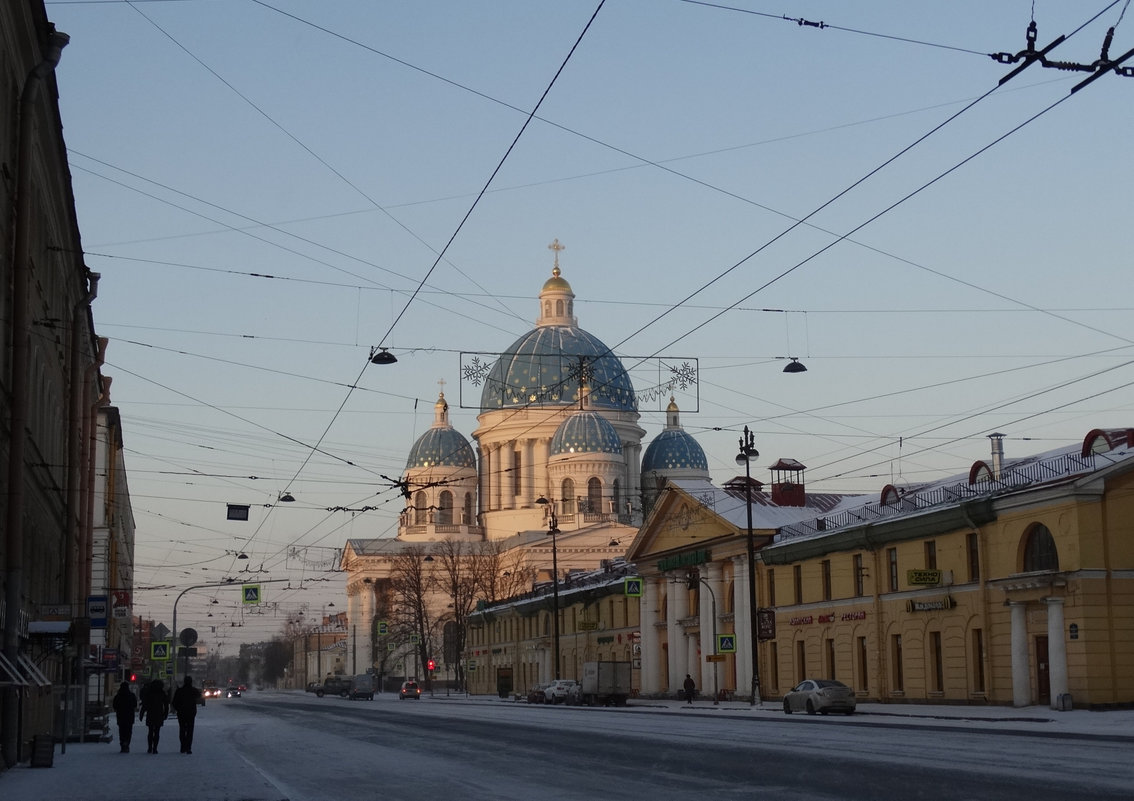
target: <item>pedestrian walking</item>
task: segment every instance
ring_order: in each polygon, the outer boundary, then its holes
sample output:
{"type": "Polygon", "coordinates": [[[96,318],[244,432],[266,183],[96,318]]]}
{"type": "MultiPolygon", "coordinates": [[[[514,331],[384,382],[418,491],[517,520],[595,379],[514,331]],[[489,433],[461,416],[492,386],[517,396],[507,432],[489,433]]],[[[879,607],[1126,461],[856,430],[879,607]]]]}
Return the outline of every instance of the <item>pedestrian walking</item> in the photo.
{"type": "Polygon", "coordinates": [[[181,753],[186,754],[191,753],[197,707],[205,704],[201,690],[193,686],[192,677],[187,675],[182,686],[175,691],[172,701],[172,707],[178,718],[181,753]]]}
{"type": "Polygon", "coordinates": [[[696,690],[695,683],[690,674],[687,674],[683,685],[684,693],[688,704],[692,706],[696,690]]]}
{"type": "Polygon", "coordinates": [[[156,679],[143,689],[139,717],[145,720],[148,728],[147,739],[148,746],[147,753],[158,754],[158,746],[160,738],[161,728],[169,713],[169,702],[161,679],[156,679]]]}
{"type": "Polygon", "coordinates": [[[130,688],[129,682],[122,681],[118,692],[113,699],[112,705],[116,714],[119,736],[121,753],[128,753],[132,737],[132,732],[134,720],[134,715],[137,710],[138,702],[137,698],[130,688]]]}

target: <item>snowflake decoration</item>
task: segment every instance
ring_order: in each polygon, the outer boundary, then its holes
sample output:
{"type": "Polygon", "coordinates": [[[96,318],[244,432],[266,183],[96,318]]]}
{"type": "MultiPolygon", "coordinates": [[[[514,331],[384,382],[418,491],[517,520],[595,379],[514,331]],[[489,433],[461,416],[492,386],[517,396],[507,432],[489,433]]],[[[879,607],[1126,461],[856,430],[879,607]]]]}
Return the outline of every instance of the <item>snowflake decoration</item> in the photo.
{"type": "Polygon", "coordinates": [[[486,379],[492,369],[493,363],[488,361],[481,361],[478,356],[473,356],[470,363],[464,365],[462,369],[464,380],[468,381],[474,386],[480,386],[486,379]]]}
{"type": "Polygon", "coordinates": [[[688,362],[683,362],[679,367],[671,366],[669,368],[671,375],[671,383],[680,389],[684,390],[697,383],[697,369],[688,362]]]}

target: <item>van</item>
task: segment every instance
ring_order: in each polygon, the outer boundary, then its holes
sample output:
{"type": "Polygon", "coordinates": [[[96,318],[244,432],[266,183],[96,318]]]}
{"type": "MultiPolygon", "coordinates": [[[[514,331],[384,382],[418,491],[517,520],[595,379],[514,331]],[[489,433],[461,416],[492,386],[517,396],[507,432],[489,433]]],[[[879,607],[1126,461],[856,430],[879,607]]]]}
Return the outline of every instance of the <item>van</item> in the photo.
{"type": "Polygon", "coordinates": [[[364,698],[368,700],[373,700],[374,694],[374,682],[372,674],[359,674],[352,677],[349,693],[349,698],[353,700],[364,698]]]}

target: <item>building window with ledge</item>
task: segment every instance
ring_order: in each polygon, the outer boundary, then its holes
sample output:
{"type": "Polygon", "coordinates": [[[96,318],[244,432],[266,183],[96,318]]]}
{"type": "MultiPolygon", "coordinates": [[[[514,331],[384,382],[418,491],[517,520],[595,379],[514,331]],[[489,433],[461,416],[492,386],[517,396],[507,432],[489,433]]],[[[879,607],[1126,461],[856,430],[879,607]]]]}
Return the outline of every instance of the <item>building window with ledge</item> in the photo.
{"type": "Polygon", "coordinates": [[[928,570],[933,570],[937,569],[937,559],[936,544],[934,540],[929,540],[924,543],[925,563],[925,568],[928,570]]]}
{"type": "Polygon", "coordinates": [[[979,538],[978,532],[968,532],[966,539],[966,543],[968,562],[969,582],[976,582],[980,580],[979,538]]]}
{"type": "Polygon", "coordinates": [[[776,607],[776,598],[775,575],[774,569],[768,569],[766,572],[766,582],[768,597],[768,606],[772,607],[776,607]]]}
{"type": "Polygon", "coordinates": [[[425,525],[427,522],[428,505],[426,495],[424,491],[418,491],[414,497],[414,525],[425,525]]]}
{"type": "Polygon", "coordinates": [[[437,520],[437,524],[448,525],[453,523],[453,496],[451,492],[447,490],[443,490],[440,494],[438,504],[439,506],[437,520]]]}
{"type": "Polygon", "coordinates": [[[588,480],[588,493],[587,498],[588,512],[595,514],[603,513],[602,504],[602,485],[600,479],[593,477],[588,480]]]}
{"type": "Polygon", "coordinates": [[[896,548],[887,548],[887,559],[889,571],[889,589],[892,593],[898,591],[899,587],[898,561],[896,548]]]}
{"type": "Polygon", "coordinates": [[[802,571],[801,565],[793,565],[794,601],[796,605],[803,604],[802,571]]]}
{"type": "Polygon", "coordinates": [[[831,561],[829,559],[821,561],[823,600],[832,600],[832,595],[831,561]]]}
{"type": "Polygon", "coordinates": [[[855,596],[860,597],[864,595],[864,577],[865,569],[863,565],[863,558],[862,554],[855,554],[853,557],[853,567],[855,596]]]}
{"type": "Polygon", "coordinates": [[[1049,529],[1042,524],[1036,524],[1031,527],[1026,535],[1023,558],[1023,572],[1058,571],[1059,567],[1057,550],[1054,539],[1049,529]]]}

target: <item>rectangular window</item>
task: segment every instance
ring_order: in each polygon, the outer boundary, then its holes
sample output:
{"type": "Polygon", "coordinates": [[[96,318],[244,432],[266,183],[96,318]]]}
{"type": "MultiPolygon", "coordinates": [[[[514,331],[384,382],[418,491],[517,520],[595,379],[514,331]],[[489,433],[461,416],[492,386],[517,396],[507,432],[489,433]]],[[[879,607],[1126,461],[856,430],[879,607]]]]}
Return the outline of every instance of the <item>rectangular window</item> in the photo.
{"type": "Polygon", "coordinates": [[[768,689],[773,693],[778,691],[779,685],[778,656],[778,649],[777,644],[774,640],[770,645],[769,658],[770,675],[769,677],[770,685],[768,689]]]}
{"type": "Polygon", "coordinates": [[[902,638],[900,634],[894,634],[891,639],[891,658],[892,690],[895,692],[904,692],[903,660],[902,651],[902,638]]]}
{"type": "Polygon", "coordinates": [[[861,554],[855,554],[853,558],[853,568],[855,596],[864,596],[864,575],[863,558],[861,554]]]}
{"type": "Polygon", "coordinates": [[[793,568],[794,594],[794,600],[795,604],[802,604],[803,599],[801,566],[796,564],[793,568]]]}
{"type": "Polygon", "coordinates": [[[935,541],[931,540],[924,543],[925,555],[925,568],[928,570],[933,570],[937,569],[937,560],[936,545],[935,541]]]}
{"type": "Polygon", "coordinates": [[[823,600],[831,600],[832,596],[831,564],[830,560],[823,560],[821,564],[822,570],[822,578],[823,600]]]}
{"type": "Polygon", "coordinates": [[[897,550],[896,548],[887,548],[887,558],[889,570],[889,588],[891,592],[897,592],[899,584],[897,550]]]}
{"type": "Polygon", "coordinates": [[[807,676],[805,650],[805,643],[801,640],[796,642],[796,684],[802,682],[807,676]]]}
{"type": "Polygon", "coordinates": [[[978,532],[970,532],[967,536],[967,549],[968,561],[969,581],[976,582],[980,580],[979,538],[978,532]]]}
{"type": "Polygon", "coordinates": [[[867,641],[866,637],[859,637],[857,643],[857,647],[859,668],[858,687],[861,692],[868,692],[869,688],[869,671],[867,645],[867,641]]]}
{"type": "Polygon", "coordinates": [[[776,596],[775,577],[773,568],[766,571],[766,581],[768,597],[768,606],[772,607],[776,607],[776,596]]]}
{"type": "Polygon", "coordinates": [[[986,689],[984,666],[985,662],[984,657],[984,652],[983,631],[975,628],[972,632],[972,660],[973,690],[977,693],[984,693],[986,689]]]}
{"type": "Polygon", "coordinates": [[[827,678],[834,680],[837,678],[836,673],[836,664],[835,643],[834,639],[827,639],[825,644],[826,646],[827,678]]]}
{"type": "Polygon", "coordinates": [[[943,659],[941,634],[938,630],[930,633],[930,642],[932,665],[932,691],[939,693],[944,692],[943,669],[943,659]]]}

